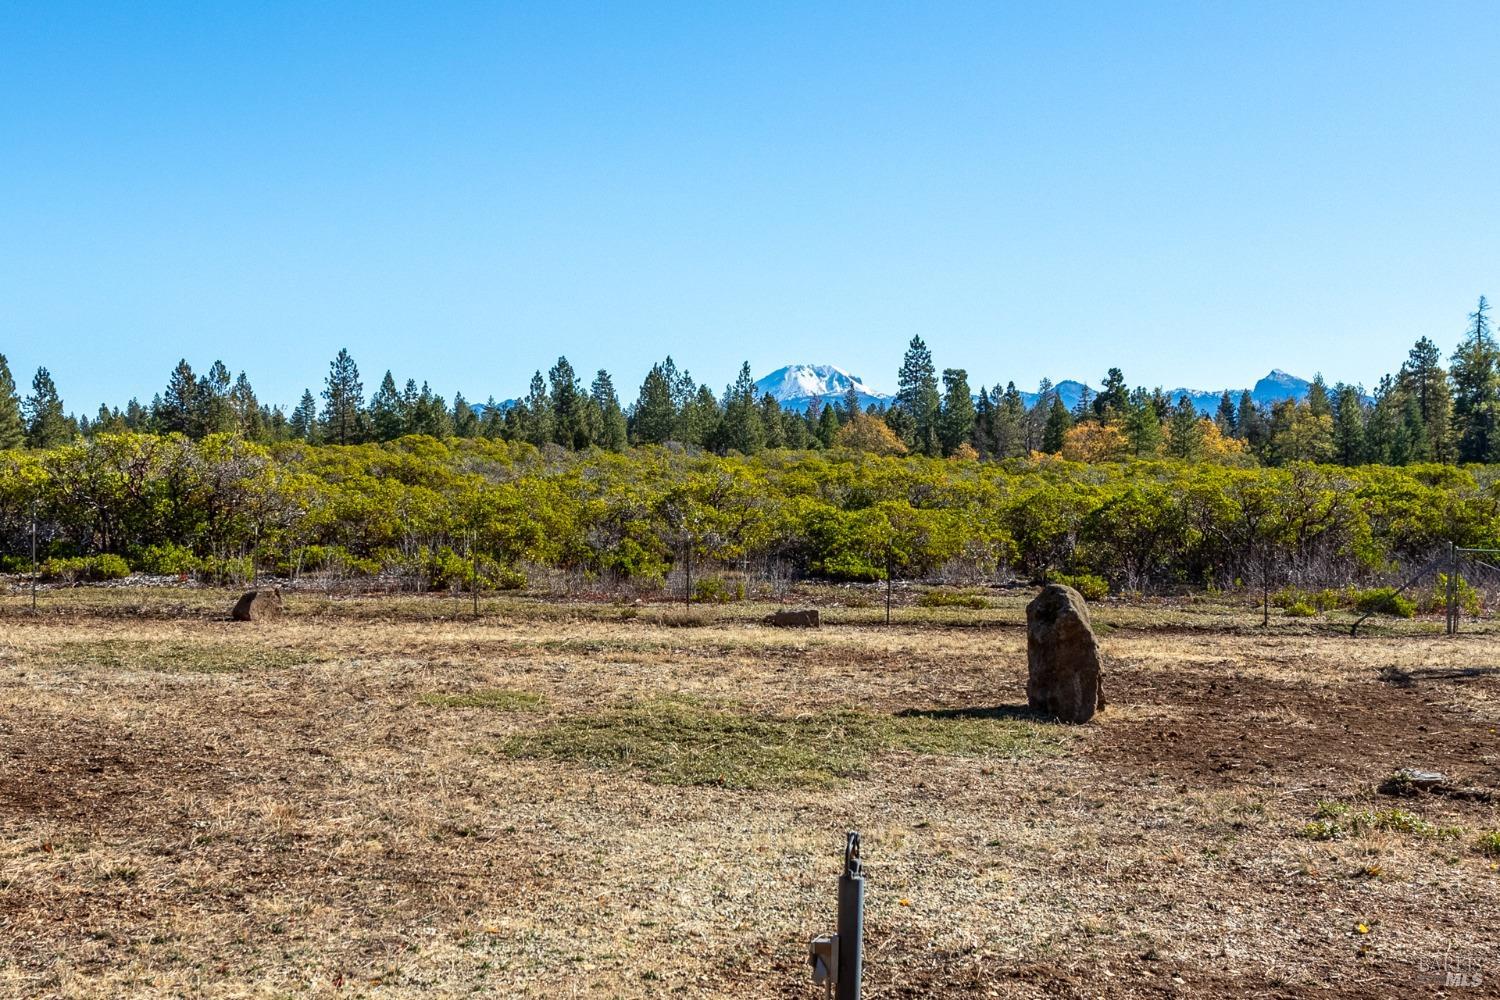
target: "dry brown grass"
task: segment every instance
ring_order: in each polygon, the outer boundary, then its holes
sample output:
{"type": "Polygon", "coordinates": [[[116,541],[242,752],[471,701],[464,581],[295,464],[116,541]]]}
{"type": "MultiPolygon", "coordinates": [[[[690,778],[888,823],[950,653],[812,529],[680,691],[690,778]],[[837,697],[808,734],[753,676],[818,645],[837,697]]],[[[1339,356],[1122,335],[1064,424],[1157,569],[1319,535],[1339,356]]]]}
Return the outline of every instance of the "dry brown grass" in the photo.
{"type": "Polygon", "coordinates": [[[1423,622],[1360,641],[1294,622],[1259,635],[1245,609],[1102,605],[1111,707],[1096,724],[1069,730],[1026,719],[1019,595],[982,610],[902,608],[903,625],[877,628],[882,609],[845,609],[822,631],[779,631],[754,624],[764,607],[713,607],[694,628],[671,627],[669,609],[495,599],[476,622],[454,601],[293,599],[287,620],[251,627],[222,621],[223,593],[49,592],[38,620],[0,598],[0,994],[19,997],[815,996],[801,966],[805,938],[832,925],[832,890],[845,828],[864,831],[870,880],[868,997],[1383,994],[1421,987],[1420,959],[1460,954],[1500,972],[1492,915],[1500,911],[1500,874],[1478,838],[1500,826],[1495,802],[1377,797],[1372,787],[1397,765],[1437,768],[1473,785],[1500,790],[1500,687],[1489,637],[1433,637],[1423,622]],[[1422,835],[1375,824],[1325,842],[1298,835],[1324,801],[1371,813],[1398,807],[1453,835],[1422,835]],[[780,779],[712,783],[711,754],[780,779]],[[859,760],[805,782],[795,769],[825,754],[859,760]]]}

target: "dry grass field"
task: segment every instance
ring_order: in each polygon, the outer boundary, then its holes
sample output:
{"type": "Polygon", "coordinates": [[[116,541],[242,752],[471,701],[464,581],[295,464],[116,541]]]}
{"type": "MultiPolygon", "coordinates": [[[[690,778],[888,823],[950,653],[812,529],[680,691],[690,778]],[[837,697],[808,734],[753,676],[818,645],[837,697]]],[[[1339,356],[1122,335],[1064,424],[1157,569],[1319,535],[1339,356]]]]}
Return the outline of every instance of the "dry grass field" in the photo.
{"type": "Polygon", "coordinates": [[[1493,631],[1446,638],[1428,621],[1350,639],[1342,623],[1277,619],[1264,631],[1248,609],[1213,605],[1100,605],[1109,707],[1094,724],[1064,728],[1024,711],[1025,645],[1019,592],[988,610],[902,608],[888,629],[878,608],[827,608],[821,631],[776,631],[755,622],[767,608],[737,605],[701,612],[511,598],[486,602],[479,618],[444,598],[337,600],[295,594],[280,623],[232,624],[222,591],[48,591],[35,618],[21,597],[0,598],[0,994],[9,997],[817,997],[803,965],[806,938],[830,929],[844,830],[863,831],[869,887],[866,997],[1431,996],[1439,962],[1482,976],[1447,996],[1496,995],[1500,971],[1500,803],[1483,795],[1391,797],[1375,787],[1402,765],[1445,771],[1457,786],[1500,795],[1500,671],[1493,631]]]}

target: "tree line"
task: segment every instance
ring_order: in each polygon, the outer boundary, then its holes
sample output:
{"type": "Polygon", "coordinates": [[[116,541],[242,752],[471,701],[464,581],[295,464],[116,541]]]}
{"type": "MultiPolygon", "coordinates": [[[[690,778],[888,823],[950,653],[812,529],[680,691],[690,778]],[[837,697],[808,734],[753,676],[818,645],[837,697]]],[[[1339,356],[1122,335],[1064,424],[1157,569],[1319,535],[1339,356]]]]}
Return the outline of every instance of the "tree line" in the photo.
{"type": "Polygon", "coordinates": [[[587,385],[566,357],[532,376],[526,395],[503,405],[491,398],[477,407],[458,393],[451,400],[410,378],[401,386],[389,370],[367,398],[358,366],[347,349],[338,351],[317,396],[308,388],[291,411],[259,401],[244,371],[234,377],[221,360],[199,375],[184,358],[148,405],[133,399],[123,408],[102,406],[93,418],[68,415],[48,369],[37,369],[30,394],[22,399],[4,357],[0,354],[0,448],[45,448],[102,433],[182,434],[193,441],[228,432],[265,445],[285,441],[346,445],[394,440],[407,436],[496,440],[576,451],[674,443],[722,454],[754,455],[766,449],[848,449],[877,454],[1003,460],[1048,453],[1090,463],[1164,457],[1232,465],[1313,462],[1341,465],[1500,462],[1500,350],[1491,331],[1488,302],[1482,296],[1446,366],[1440,348],[1426,336],[1416,342],[1399,368],[1367,393],[1363,386],[1314,380],[1305,398],[1261,405],[1248,392],[1223,394],[1212,415],[1201,415],[1188,397],[1128,384],[1120,368],[1109,368],[1099,392],[1086,391],[1071,409],[1046,379],[1029,406],[1014,383],[972,389],[964,368],[938,369],[922,337],[912,338],[897,376],[898,392],[890,402],[864,405],[853,390],[840,402],[813,400],[804,413],[785,409],[771,394],[757,394],[748,362],[721,394],[698,382],[669,358],[650,367],[632,404],[624,406],[609,372],[600,369],[587,385]]]}

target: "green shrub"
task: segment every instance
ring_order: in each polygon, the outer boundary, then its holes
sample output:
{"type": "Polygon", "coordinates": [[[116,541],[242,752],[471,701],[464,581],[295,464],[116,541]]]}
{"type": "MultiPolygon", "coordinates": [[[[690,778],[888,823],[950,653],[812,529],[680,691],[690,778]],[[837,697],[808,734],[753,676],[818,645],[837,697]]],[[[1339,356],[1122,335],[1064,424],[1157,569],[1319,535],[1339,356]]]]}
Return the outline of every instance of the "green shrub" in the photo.
{"type": "Polygon", "coordinates": [[[1500,857],[1500,831],[1490,831],[1479,836],[1476,842],[1476,849],[1485,854],[1491,856],[1500,857]]]}
{"type": "Polygon", "coordinates": [[[1351,605],[1354,599],[1350,593],[1331,588],[1309,591],[1287,586],[1271,594],[1270,603],[1287,611],[1290,617],[1305,617],[1351,605]],[[1290,609],[1299,605],[1311,609],[1306,612],[1295,614],[1290,609]]]}
{"type": "Polygon", "coordinates": [[[1386,810],[1353,814],[1348,825],[1356,834],[1370,829],[1414,834],[1420,836],[1435,836],[1439,831],[1435,825],[1410,811],[1396,808],[1386,810]]]}
{"type": "Polygon", "coordinates": [[[117,554],[105,554],[89,558],[88,570],[90,579],[97,580],[106,580],[121,579],[130,576],[130,569],[125,559],[117,554]]]}
{"type": "Polygon", "coordinates": [[[1299,600],[1285,607],[1285,616],[1293,618],[1302,618],[1313,617],[1318,614],[1318,610],[1310,603],[1299,600]]]}
{"type": "Polygon", "coordinates": [[[1314,818],[1297,831],[1297,837],[1315,840],[1330,840],[1377,831],[1403,833],[1421,837],[1451,837],[1457,835],[1458,829],[1451,827],[1440,828],[1412,812],[1398,808],[1374,811],[1355,812],[1347,805],[1335,802],[1320,802],[1314,818]]]}
{"type": "MultiPolygon", "coordinates": [[[[1447,592],[1449,575],[1445,573],[1438,573],[1431,589],[1421,594],[1417,602],[1421,611],[1430,613],[1444,610],[1447,605],[1447,592]]],[[[1475,617],[1482,611],[1482,602],[1479,592],[1461,574],[1456,581],[1456,595],[1459,606],[1463,613],[1475,617]]]]}
{"type": "Polygon", "coordinates": [[[152,545],[140,552],[135,561],[137,568],[145,573],[155,575],[180,575],[193,573],[201,568],[201,562],[189,548],[172,544],[152,545]]]}
{"type": "Polygon", "coordinates": [[[1323,841],[1336,839],[1341,835],[1342,829],[1336,821],[1324,819],[1307,822],[1298,830],[1297,836],[1304,839],[1323,841]]]}
{"type": "Polygon", "coordinates": [[[1382,587],[1362,591],[1357,594],[1355,602],[1355,609],[1363,613],[1381,613],[1403,618],[1412,618],[1416,612],[1416,604],[1402,595],[1397,594],[1396,589],[1391,587],[1382,587]]]}
{"type": "Polygon", "coordinates": [[[710,576],[695,580],[693,587],[693,600],[703,603],[725,603],[745,600],[745,587],[743,581],[736,581],[731,584],[716,576],[710,576]]]}
{"type": "Polygon", "coordinates": [[[1108,596],[1109,590],[1108,584],[1102,577],[1092,574],[1080,573],[1078,574],[1055,574],[1050,577],[1049,582],[1059,583],[1073,588],[1088,601],[1099,601],[1108,596]]]}
{"type": "Polygon", "coordinates": [[[529,582],[526,573],[522,570],[513,566],[497,566],[492,575],[492,582],[495,589],[502,590],[518,590],[525,589],[529,582]]]}
{"type": "Polygon", "coordinates": [[[43,580],[73,582],[97,582],[124,578],[130,575],[129,566],[122,557],[114,554],[105,554],[88,557],[51,557],[40,565],[39,572],[43,580]]]}
{"type": "Polygon", "coordinates": [[[941,590],[930,590],[923,593],[918,600],[919,606],[931,608],[956,607],[978,610],[989,608],[991,603],[979,594],[941,590]]]}

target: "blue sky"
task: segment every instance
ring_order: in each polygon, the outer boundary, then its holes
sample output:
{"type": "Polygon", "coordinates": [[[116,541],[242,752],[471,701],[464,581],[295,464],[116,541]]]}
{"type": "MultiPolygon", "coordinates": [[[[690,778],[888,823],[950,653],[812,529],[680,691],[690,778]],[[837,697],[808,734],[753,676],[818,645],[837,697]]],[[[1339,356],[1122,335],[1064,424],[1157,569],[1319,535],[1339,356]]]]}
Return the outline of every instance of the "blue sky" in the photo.
{"type": "Polygon", "coordinates": [[[630,399],[650,362],[667,354],[718,387],[748,358],[757,375],[790,361],[838,363],[889,389],[907,339],[921,333],[941,366],[965,366],[974,382],[1099,377],[1118,364],[1132,383],[1240,387],[1272,367],[1372,384],[1424,333],[1451,350],[1479,293],[1500,294],[1500,4],[1441,3],[380,4],[4,4],[0,18],[0,346],[23,384],[44,363],[75,410],[159,391],[177,358],[247,370],[262,397],[291,404],[347,344],[372,388],[386,368],[477,399],[515,395],[561,352],[584,374],[606,366],[630,399]]]}

